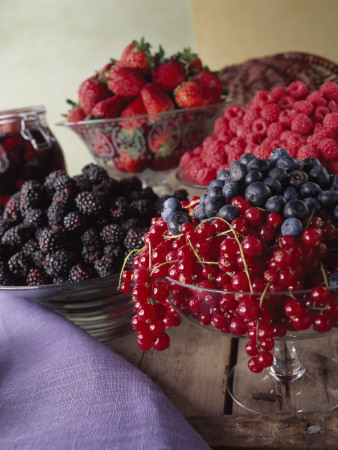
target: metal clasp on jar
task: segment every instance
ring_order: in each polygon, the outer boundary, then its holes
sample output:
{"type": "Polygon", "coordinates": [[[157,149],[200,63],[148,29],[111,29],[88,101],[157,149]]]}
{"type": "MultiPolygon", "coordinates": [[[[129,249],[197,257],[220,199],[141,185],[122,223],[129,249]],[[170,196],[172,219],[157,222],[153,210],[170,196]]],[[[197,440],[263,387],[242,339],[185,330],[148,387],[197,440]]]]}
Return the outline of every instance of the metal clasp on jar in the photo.
{"type": "Polygon", "coordinates": [[[20,133],[23,138],[31,142],[33,148],[37,151],[41,151],[50,149],[54,140],[53,136],[49,132],[41,123],[37,114],[35,113],[29,114],[21,116],[21,129],[20,133]],[[37,136],[35,136],[38,132],[43,139],[41,141],[37,139],[37,136]],[[33,122],[37,124],[32,127],[29,126],[29,122],[33,122]]]}

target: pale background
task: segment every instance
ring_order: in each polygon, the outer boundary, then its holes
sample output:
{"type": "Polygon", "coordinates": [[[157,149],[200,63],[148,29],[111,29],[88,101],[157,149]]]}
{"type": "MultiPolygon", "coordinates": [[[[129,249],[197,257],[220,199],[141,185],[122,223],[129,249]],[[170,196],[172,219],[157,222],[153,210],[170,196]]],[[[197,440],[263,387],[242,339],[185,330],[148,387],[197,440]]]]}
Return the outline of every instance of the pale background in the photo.
{"type": "Polygon", "coordinates": [[[0,0],[0,110],[42,104],[46,106],[48,123],[64,150],[68,171],[72,175],[79,173],[84,165],[93,160],[78,137],[69,130],[55,125],[67,110],[66,97],[75,99],[77,89],[81,81],[91,75],[111,58],[118,58],[124,47],[132,40],[144,36],[156,50],[160,43],[169,54],[188,47],[199,53],[204,63],[214,70],[255,57],[264,56],[286,51],[302,51],[316,54],[338,62],[338,0],[19,0],[0,0]]]}

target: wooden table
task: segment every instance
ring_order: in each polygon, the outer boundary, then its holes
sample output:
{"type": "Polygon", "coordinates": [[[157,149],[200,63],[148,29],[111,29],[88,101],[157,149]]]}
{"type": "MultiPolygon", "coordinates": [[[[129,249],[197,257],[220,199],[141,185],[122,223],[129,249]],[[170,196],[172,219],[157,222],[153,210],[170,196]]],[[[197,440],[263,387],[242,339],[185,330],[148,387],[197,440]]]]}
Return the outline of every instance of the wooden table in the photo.
{"type": "MultiPolygon", "coordinates": [[[[204,330],[184,319],[179,327],[170,330],[171,342],[170,348],[162,352],[152,351],[142,352],[137,345],[135,332],[105,344],[124,357],[150,377],[212,448],[221,448],[298,449],[338,449],[338,411],[331,412],[291,413],[276,413],[276,403],[271,401],[271,414],[251,414],[233,402],[226,389],[228,371],[236,362],[247,358],[244,348],[246,339],[232,339],[223,335],[204,330]]],[[[322,351],[334,358],[338,358],[338,333],[333,336],[297,342],[297,349],[308,349],[322,351]]],[[[281,404],[286,401],[287,392],[279,390],[277,383],[271,395],[278,394],[281,404]]],[[[248,389],[244,373],[237,383],[237,389],[248,389]]]]}

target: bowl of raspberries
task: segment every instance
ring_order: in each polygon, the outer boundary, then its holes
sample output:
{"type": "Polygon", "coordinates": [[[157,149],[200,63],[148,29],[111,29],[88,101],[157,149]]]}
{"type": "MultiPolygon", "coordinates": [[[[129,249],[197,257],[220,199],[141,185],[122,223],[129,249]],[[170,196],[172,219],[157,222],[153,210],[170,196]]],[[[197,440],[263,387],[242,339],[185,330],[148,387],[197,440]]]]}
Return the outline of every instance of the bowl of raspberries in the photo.
{"type": "Polygon", "coordinates": [[[257,157],[267,159],[274,148],[283,147],[288,149],[290,156],[296,157],[302,161],[306,158],[313,157],[317,158],[329,173],[338,173],[338,84],[329,81],[324,82],[318,90],[312,92],[303,81],[294,81],[286,87],[276,86],[270,91],[258,91],[244,107],[233,104],[226,108],[223,115],[216,120],[212,134],[204,139],[201,145],[192,150],[187,152],[181,157],[177,176],[180,181],[187,186],[206,187],[216,176],[219,170],[228,169],[232,162],[239,159],[244,153],[252,153],[257,157]]]}
{"type": "MultiPolygon", "coordinates": [[[[158,214],[166,197],[161,198],[150,188],[143,188],[140,180],[135,175],[119,180],[111,178],[105,169],[91,162],[83,168],[81,174],[72,177],[63,170],[57,170],[51,173],[42,181],[32,179],[25,182],[19,191],[11,196],[4,209],[0,223],[0,295],[14,295],[28,298],[45,306],[70,319],[95,337],[103,340],[130,330],[132,307],[131,295],[118,292],[119,274],[126,256],[143,244],[142,238],[154,215],[158,214]]],[[[175,194],[179,200],[186,200],[187,193],[182,189],[175,194]]],[[[127,269],[131,264],[130,259],[126,264],[127,269]]]]}
{"type": "Polygon", "coordinates": [[[204,67],[199,57],[188,49],[167,57],[162,47],[156,52],[151,51],[151,45],[142,39],[138,42],[134,41],[126,46],[118,60],[111,60],[91,76],[82,82],[78,89],[76,102],[69,100],[71,108],[62,124],[75,132],[86,145],[96,162],[107,169],[110,175],[120,178],[132,174],[142,174],[143,180],[148,178],[153,187],[156,179],[163,180],[165,173],[178,166],[180,158],[185,151],[190,150],[201,144],[202,140],[211,133],[215,120],[223,113],[225,98],[221,81],[217,74],[204,67]]]}

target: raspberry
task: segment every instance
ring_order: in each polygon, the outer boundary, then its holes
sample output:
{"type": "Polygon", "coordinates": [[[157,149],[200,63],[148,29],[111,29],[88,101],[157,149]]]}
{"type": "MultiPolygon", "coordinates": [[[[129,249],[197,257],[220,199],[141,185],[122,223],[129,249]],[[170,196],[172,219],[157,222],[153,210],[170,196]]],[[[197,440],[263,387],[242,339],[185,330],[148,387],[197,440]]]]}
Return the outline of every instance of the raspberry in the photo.
{"type": "Polygon", "coordinates": [[[295,98],[290,95],[286,95],[280,99],[277,103],[281,111],[282,110],[288,109],[292,108],[292,107],[295,102],[295,98]]]}
{"type": "Polygon", "coordinates": [[[240,126],[241,126],[243,122],[242,117],[235,117],[229,120],[229,128],[230,132],[234,135],[237,135],[237,131],[240,126]]]}
{"type": "Polygon", "coordinates": [[[331,161],[329,162],[328,167],[329,169],[332,174],[337,174],[338,172],[338,159],[337,159],[333,161],[331,161]]]}
{"type": "Polygon", "coordinates": [[[271,92],[271,95],[273,102],[277,102],[285,95],[287,91],[285,87],[280,86],[276,86],[271,92]]]}
{"type": "Polygon", "coordinates": [[[279,119],[278,119],[281,124],[286,127],[291,127],[291,124],[293,119],[296,115],[297,114],[295,110],[289,109],[285,109],[281,111],[279,115],[279,119]]]}
{"type": "Polygon", "coordinates": [[[215,169],[209,168],[204,168],[199,172],[198,177],[198,181],[203,185],[208,185],[211,181],[215,179],[217,175],[217,171],[215,169]]]}
{"type": "Polygon", "coordinates": [[[273,98],[270,92],[264,90],[260,90],[262,91],[257,92],[254,97],[253,100],[253,105],[260,108],[263,108],[265,105],[273,102],[273,98]]]}
{"type": "Polygon", "coordinates": [[[323,96],[324,98],[328,99],[338,101],[338,84],[337,84],[333,82],[327,81],[321,87],[319,91],[323,96]]]}
{"type": "Polygon", "coordinates": [[[235,105],[231,105],[226,109],[224,113],[224,117],[229,120],[234,118],[237,117],[243,117],[245,113],[243,109],[239,106],[235,105]]]}
{"type": "Polygon", "coordinates": [[[268,122],[266,119],[262,118],[257,118],[253,123],[251,129],[253,133],[257,133],[259,134],[266,135],[267,130],[268,126],[268,122]]]}
{"type": "Polygon", "coordinates": [[[328,107],[330,111],[335,113],[338,112],[338,102],[337,102],[334,100],[330,100],[327,106],[328,106],[328,107]]]}
{"type": "Polygon", "coordinates": [[[306,114],[302,113],[297,113],[295,117],[293,119],[291,123],[291,130],[295,133],[306,135],[310,134],[313,128],[313,124],[311,120],[306,114]]]}
{"type": "Polygon", "coordinates": [[[324,138],[318,143],[318,147],[321,153],[327,161],[331,161],[333,160],[338,159],[338,145],[335,140],[334,140],[330,138],[324,138]]]}
{"type": "Polygon", "coordinates": [[[314,157],[318,158],[319,152],[315,147],[309,144],[304,144],[306,145],[302,145],[298,150],[297,156],[301,161],[309,157],[314,157]]]}
{"type": "Polygon", "coordinates": [[[293,109],[297,111],[298,112],[303,113],[309,116],[311,115],[314,109],[314,107],[312,103],[310,101],[306,100],[298,100],[300,101],[296,101],[293,105],[293,109]]]}
{"type": "Polygon", "coordinates": [[[202,151],[202,146],[198,146],[200,147],[197,147],[193,150],[193,154],[196,156],[200,156],[200,155],[202,151]]]}
{"type": "Polygon", "coordinates": [[[194,160],[195,155],[190,151],[186,151],[182,156],[180,160],[179,166],[183,171],[191,162],[193,158],[194,160]]]}
{"type": "Polygon", "coordinates": [[[217,137],[219,137],[218,135],[228,131],[229,129],[229,121],[226,117],[222,116],[223,117],[219,117],[215,122],[214,127],[214,131],[217,137]]]}
{"type": "Polygon", "coordinates": [[[315,109],[313,116],[317,121],[322,122],[326,115],[330,114],[330,111],[328,107],[324,106],[317,106],[315,109]]]}
{"type": "Polygon", "coordinates": [[[265,105],[264,106],[261,111],[261,117],[271,123],[272,122],[274,122],[278,120],[280,110],[278,104],[274,103],[269,104],[265,105]]]}
{"type": "Polygon", "coordinates": [[[305,98],[308,93],[308,89],[306,84],[303,82],[298,80],[293,82],[288,86],[287,91],[288,93],[296,99],[301,99],[305,98]]]}
{"type": "Polygon", "coordinates": [[[291,134],[287,139],[287,146],[290,156],[293,157],[297,156],[298,151],[301,146],[306,143],[306,139],[304,136],[294,133],[296,134],[291,134]]]}
{"type": "Polygon", "coordinates": [[[263,142],[264,138],[264,135],[259,133],[251,133],[247,135],[246,139],[248,144],[253,146],[254,149],[255,147],[255,146],[259,145],[263,142]]]}
{"type": "Polygon", "coordinates": [[[279,122],[273,122],[268,126],[267,133],[267,137],[271,139],[278,139],[280,136],[284,131],[285,130],[283,125],[279,122]]]}
{"type": "Polygon", "coordinates": [[[315,106],[324,106],[328,103],[327,102],[318,90],[313,92],[309,93],[307,97],[306,96],[306,100],[313,104],[315,106]]]}
{"type": "Polygon", "coordinates": [[[192,162],[186,170],[186,174],[188,177],[189,178],[197,182],[198,178],[198,174],[200,171],[202,169],[206,167],[202,160],[199,158],[194,158],[194,160],[192,162]]]}
{"type": "Polygon", "coordinates": [[[257,158],[268,159],[271,153],[271,147],[266,145],[259,145],[254,149],[253,153],[257,158]]]}
{"type": "Polygon", "coordinates": [[[325,128],[331,131],[338,131],[338,112],[334,113],[331,113],[327,114],[323,120],[323,124],[325,128]]]}
{"type": "Polygon", "coordinates": [[[254,108],[254,109],[247,110],[247,111],[244,117],[243,118],[243,124],[248,127],[250,127],[254,121],[260,117],[260,111],[258,108],[254,108]]]}

